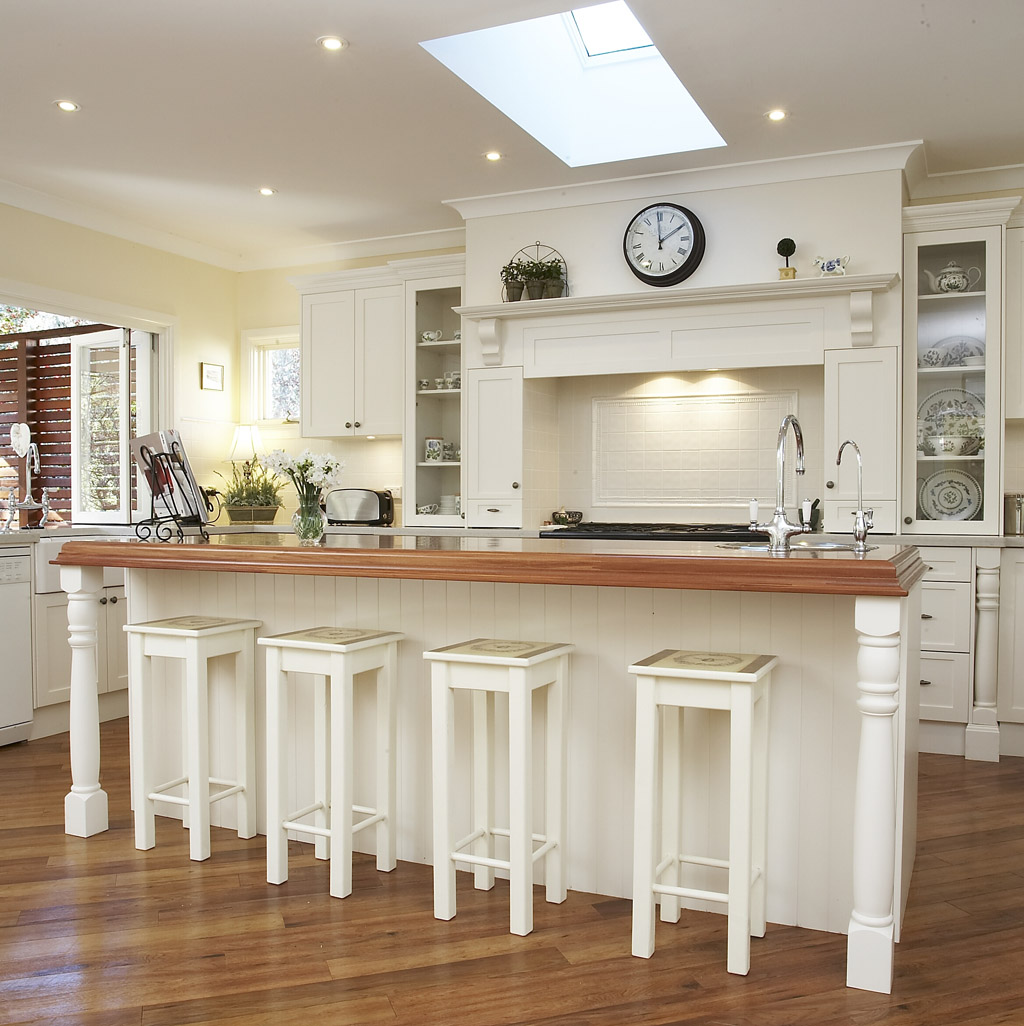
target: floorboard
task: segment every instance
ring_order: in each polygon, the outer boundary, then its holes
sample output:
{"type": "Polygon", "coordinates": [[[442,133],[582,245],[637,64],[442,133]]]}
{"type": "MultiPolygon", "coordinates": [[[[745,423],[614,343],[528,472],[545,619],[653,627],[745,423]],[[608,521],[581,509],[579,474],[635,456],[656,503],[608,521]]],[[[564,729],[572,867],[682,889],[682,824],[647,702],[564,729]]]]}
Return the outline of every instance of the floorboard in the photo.
{"type": "Polygon", "coordinates": [[[6,787],[0,815],[0,1023],[11,1026],[278,1026],[387,1024],[398,1026],[760,1026],[1021,1026],[1024,1015],[1024,759],[1005,758],[995,765],[946,756],[921,756],[918,860],[891,996],[845,988],[845,937],[774,925],[752,948],[752,969],[746,978],[725,973],[725,917],[685,911],[679,925],[658,924],[656,953],[649,961],[630,956],[630,902],[576,891],[560,907],[545,903],[538,888],[535,932],[525,939],[508,934],[507,883],[480,893],[459,873],[459,915],[447,924],[433,919],[430,867],[401,862],[393,874],[377,874],[372,858],[356,855],[353,895],[341,902],[327,896],[327,865],[314,860],[309,845],[293,845],[289,882],[277,888],[265,883],[265,839],[240,840],[230,831],[213,829],[213,857],[203,865],[188,861],[187,834],[176,821],[158,820],[157,847],[147,853],[134,850],[128,796],[126,720],[102,727],[103,783],[110,797],[111,830],[86,840],[63,834],[63,797],[69,782],[66,735],[0,748],[0,775],[6,787]]]}

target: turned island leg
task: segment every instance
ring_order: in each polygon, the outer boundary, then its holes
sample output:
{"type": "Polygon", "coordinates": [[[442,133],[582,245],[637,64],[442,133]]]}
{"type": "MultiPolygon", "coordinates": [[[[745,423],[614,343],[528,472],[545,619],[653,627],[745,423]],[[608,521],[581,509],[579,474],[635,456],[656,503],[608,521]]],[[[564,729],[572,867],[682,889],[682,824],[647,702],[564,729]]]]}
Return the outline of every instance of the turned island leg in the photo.
{"type": "Polygon", "coordinates": [[[103,582],[103,569],[99,567],[62,566],[60,571],[61,587],[68,595],[69,644],[71,648],[70,710],[70,754],[72,783],[70,792],[65,796],[65,833],[86,838],[109,828],[107,794],[100,786],[100,745],[97,655],[99,600],[103,582]]]}
{"type": "Polygon", "coordinates": [[[848,934],[847,983],[849,987],[884,993],[891,993],[894,955],[894,895],[897,821],[896,810],[896,716],[899,706],[900,650],[900,608],[897,600],[859,597],[856,604],[855,621],[859,646],[857,660],[859,698],[857,704],[861,718],[854,807],[853,868],[853,905],[848,934]]]}

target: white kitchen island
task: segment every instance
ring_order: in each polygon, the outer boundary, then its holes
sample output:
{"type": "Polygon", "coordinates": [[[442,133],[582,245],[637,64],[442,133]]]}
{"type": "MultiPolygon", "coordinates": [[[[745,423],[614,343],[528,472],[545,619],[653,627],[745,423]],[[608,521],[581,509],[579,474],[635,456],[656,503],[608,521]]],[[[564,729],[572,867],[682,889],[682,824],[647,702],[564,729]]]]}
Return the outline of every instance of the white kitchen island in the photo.
{"type": "MultiPolygon", "coordinates": [[[[630,895],[633,815],[634,689],[627,665],[664,647],[776,653],[769,740],[768,921],[849,934],[847,984],[887,993],[915,854],[919,578],[926,571],[914,548],[881,547],[865,555],[818,551],[776,556],[701,543],[607,542],[462,536],[334,535],[321,547],[302,548],[289,535],[215,535],[211,544],[67,543],[59,557],[72,645],[72,787],[65,804],[67,832],[87,837],[107,827],[106,796],[101,787],[94,646],[103,566],[126,568],[131,622],[188,612],[260,618],[264,635],[323,624],[389,628],[405,633],[399,659],[398,858],[431,862],[429,682],[422,650],[481,636],[571,642],[567,878],[571,889],[617,896],[630,895]]],[[[683,801],[694,848],[724,858],[727,840],[728,724],[720,714],[694,713],[687,717],[687,775],[683,801]]],[[[176,775],[180,715],[174,671],[163,677],[168,775],[176,775]]],[[[310,780],[302,754],[312,721],[312,703],[299,696],[292,717],[297,789],[310,780]]],[[[225,764],[233,755],[228,688],[218,697],[214,673],[211,726],[225,764]]],[[[357,787],[372,781],[372,759],[357,752],[357,787]]],[[[259,705],[265,681],[257,666],[259,705]]]]}

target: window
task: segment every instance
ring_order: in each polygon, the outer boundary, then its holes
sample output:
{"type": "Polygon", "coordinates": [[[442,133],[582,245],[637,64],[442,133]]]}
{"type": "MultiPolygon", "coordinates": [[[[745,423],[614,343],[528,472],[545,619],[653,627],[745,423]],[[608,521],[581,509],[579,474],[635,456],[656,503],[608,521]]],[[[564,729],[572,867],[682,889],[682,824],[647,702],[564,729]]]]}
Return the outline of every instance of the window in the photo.
{"type": "Polygon", "coordinates": [[[300,355],[299,332],[297,327],[263,329],[244,332],[242,340],[243,358],[243,378],[248,370],[248,385],[243,382],[242,403],[242,420],[253,422],[273,422],[279,424],[298,424],[300,412],[300,355]]]}
{"type": "MultiPolygon", "coordinates": [[[[130,472],[128,440],[135,430],[148,431],[150,415],[149,363],[153,345],[150,333],[110,327],[107,323],[78,325],[8,334],[0,337],[0,430],[6,435],[12,422],[27,422],[39,449],[40,471],[32,477],[34,497],[39,500],[42,487],[47,489],[53,518],[72,522],[129,522],[134,504],[134,488],[130,472]]],[[[24,489],[25,479],[21,460],[0,464],[0,487],[24,489]]]]}

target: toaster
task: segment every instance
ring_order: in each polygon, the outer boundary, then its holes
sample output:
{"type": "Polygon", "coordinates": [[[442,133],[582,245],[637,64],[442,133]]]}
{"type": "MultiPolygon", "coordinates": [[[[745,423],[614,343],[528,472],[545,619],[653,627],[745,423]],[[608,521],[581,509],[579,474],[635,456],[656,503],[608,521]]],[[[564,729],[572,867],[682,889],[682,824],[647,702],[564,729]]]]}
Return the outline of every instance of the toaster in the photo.
{"type": "Polygon", "coordinates": [[[376,490],[353,488],[339,488],[328,492],[323,503],[329,525],[347,525],[390,526],[393,522],[394,510],[392,493],[388,490],[376,490]]]}

